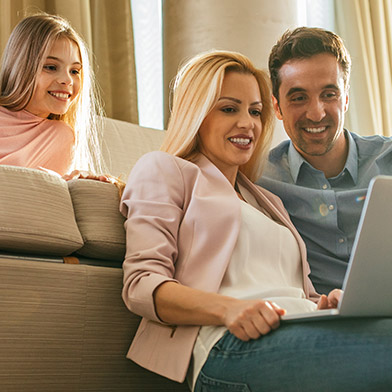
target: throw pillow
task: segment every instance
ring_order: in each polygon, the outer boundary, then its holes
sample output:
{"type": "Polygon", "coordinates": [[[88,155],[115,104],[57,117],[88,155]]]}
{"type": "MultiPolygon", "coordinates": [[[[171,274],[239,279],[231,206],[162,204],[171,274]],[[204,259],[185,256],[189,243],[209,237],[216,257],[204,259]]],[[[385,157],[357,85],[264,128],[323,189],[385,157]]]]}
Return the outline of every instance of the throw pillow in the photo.
{"type": "Polygon", "coordinates": [[[0,165],[0,249],[11,252],[59,256],[65,256],[75,251],[83,245],[83,240],[76,224],[71,200],[66,183],[63,179],[55,175],[39,170],[7,165],[0,165]]]}
{"type": "Polygon", "coordinates": [[[77,251],[77,254],[87,257],[110,260],[123,260],[125,253],[125,236],[124,223],[125,219],[119,211],[119,192],[115,185],[94,180],[78,179],[68,181],[68,185],[74,208],[76,220],[84,241],[84,246],[77,251]]]}

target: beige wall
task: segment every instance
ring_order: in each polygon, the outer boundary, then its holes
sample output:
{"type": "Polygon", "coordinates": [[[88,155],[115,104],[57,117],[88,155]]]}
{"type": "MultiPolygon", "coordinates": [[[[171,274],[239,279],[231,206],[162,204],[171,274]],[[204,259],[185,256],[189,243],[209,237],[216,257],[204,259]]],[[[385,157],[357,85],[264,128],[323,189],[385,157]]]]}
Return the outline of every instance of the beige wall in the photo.
{"type": "MultiPolygon", "coordinates": [[[[286,29],[295,27],[297,23],[297,0],[169,0],[165,0],[163,4],[163,27],[164,87],[165,111],[165,121],[167,121],[168,111],[169,84],[175,75],[181,62],[197,53],[211,49],[221,49],[238,51],[248,56],[259,67],[267,69],[267,63],[270,50],[276,41],[286,29]]],[[[278,122],[274,144],[286,137],[280,123],[278,122]]]]}

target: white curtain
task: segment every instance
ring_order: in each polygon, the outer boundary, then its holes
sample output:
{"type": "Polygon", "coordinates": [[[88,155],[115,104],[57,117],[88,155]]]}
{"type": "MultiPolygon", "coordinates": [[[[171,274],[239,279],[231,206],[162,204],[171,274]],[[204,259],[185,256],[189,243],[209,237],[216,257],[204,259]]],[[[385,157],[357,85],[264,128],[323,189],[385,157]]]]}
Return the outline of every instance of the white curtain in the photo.
{"type": "Polygon", "coordinates": [[[351,81],[350,102],[350,107],[347,117],[346,125],[350,130],[364,135],[377,134],[388,136],[392,136],[392,0],[335,0],[337,28],[337,32],[343,37],[352,57],[353,64],[351,81]]]}
{"type": "Polygon", "coordinates": [[[106,116],[130,122],[138,123],[136,78],[131,10],[130,0],[0,0],[0,53],[2,53],[13,27],[25,16],[39,12],[46,12],[52,14],[57,14],[67,19],[84,39],[93,55],[93,60],[96,76],[101,89],[106,116]]]}

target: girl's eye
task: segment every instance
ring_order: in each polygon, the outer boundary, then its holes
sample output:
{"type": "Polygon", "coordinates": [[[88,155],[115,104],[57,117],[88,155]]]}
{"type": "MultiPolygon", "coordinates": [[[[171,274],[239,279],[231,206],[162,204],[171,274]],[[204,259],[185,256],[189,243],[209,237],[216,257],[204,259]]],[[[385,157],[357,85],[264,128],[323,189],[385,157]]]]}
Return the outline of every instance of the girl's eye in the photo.
{"type": "Polygon", "coordinates": [[[44,68],[46,70],[50,71],[54,71],[56,70],[56,66],[54,65],[44,65],[43,69],[44,68]]]}
{"type": "Polygon", "coordinates": [[[79,75],[80,74],[80,70],[76,69],[75,69],[70,72],[74,75],[79,75]]]}

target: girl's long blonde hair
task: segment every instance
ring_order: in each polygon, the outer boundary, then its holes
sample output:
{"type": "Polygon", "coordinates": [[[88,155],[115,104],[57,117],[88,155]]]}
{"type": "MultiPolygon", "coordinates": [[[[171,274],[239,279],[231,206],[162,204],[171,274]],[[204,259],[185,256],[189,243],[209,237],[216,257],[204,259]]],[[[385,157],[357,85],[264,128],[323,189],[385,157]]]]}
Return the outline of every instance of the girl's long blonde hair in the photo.
{"type": "Polygon", "coordinates": [[[24,110],[33,95],[38,75],[42,68],[47,54],[56,40],[65,38],[75,43],[79,49],[82,65],[80,92],[70,106],[69,110],[63,115],[50,114],[49,118],[55,120],[61,120],[70,125],[74,132],[75,137],[74,160],[73,167],[94,171],[101,171],[102,167],[100,147],[102,107],[97,90],[87,48],[83,40],[70,25],[66,20],[58,16],[42,13],[25,18],[15,27],[10,36],[3,54],[0,72],[0,105],[14,111],[24,110]]]}
{"type": "Polygon", "coordinates": [[[226,72],[236,72],[254,75],[259,86],[262,102],[262,109],[261,118],[263,129],[251,159],[244,165],[240,167],[240,171],[252,181],[256,181],[261,174],[270,146],[273,132],[274,116],[269,79],[265,72],[256,68],[246,56],[236,52],[214,50],[197,55],[184,64],[177,73],[172,90],[172,109],[167,131],[161,150],[188,160],[192,161],[199,151],[197,134],[201,124],[207,115],[219,99],[223,80],[226,72]]]}

